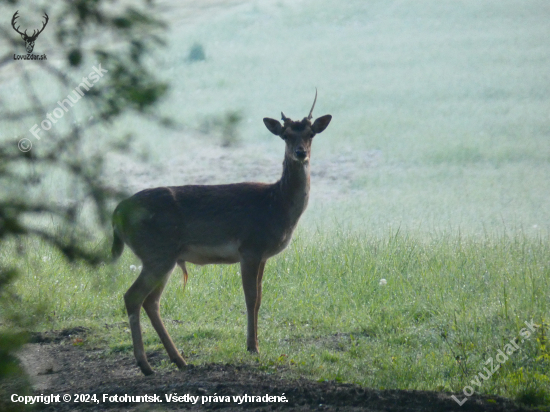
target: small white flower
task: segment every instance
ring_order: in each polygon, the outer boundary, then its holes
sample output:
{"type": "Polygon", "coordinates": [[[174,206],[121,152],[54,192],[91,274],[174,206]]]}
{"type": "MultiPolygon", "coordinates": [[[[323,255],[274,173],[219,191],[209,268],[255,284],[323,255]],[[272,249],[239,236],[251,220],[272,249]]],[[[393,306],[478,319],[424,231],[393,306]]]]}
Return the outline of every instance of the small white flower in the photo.
{"type": "Polygon", "coordinates": [[[140,271],[142,270],[142,265],[139,265],[137,269],[140,271]]]}
{"type": "Polygon", "coordinates": [[[47,256],[43,256],[42,259],[43,262],[46,262],[50,260],[51,258],[47,256]]]}
{"type": "Polygon", "coordinates": [[[380,278],[379,285],[382,286],[383,286],[387,284],[387,280],[383,278],[381,280],[380,278]]]}
{"type": "Polygon", "coordinates": [[[130,265],[130,270],[132,271],[136,271],[137,269],[135,265],[130,265]]]}

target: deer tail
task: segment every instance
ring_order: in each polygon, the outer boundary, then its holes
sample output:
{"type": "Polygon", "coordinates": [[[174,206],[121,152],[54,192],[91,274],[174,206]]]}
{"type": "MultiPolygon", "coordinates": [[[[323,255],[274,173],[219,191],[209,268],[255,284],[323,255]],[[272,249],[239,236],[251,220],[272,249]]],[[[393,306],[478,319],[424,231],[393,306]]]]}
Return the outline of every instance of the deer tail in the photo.
{"type": "Polygon", "coordinates": [[[114,228],[113,233],[113,242],[111,250],[112,257],[112,261],[114,262],[122,255],[124,248],[124,242],[120,236],[117,232],[116,228],[114,228]]]}

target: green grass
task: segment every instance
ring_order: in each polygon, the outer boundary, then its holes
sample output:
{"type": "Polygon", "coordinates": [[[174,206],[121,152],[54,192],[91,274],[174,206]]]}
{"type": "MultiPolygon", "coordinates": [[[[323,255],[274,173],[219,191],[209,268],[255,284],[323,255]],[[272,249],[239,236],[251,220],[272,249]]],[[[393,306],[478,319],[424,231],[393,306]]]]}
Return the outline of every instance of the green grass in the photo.
{"type": "MultiPolygon", "coordinates": [[[[179,270],[175,271],[161,302],[162,315],[173,338],[192,363],[243,363],[256,365],[260,370],[306,376],[312,379],[352,382],[376,388],[390,388],[460,391],[485,369],[485,363],[514,338],[518,338],[526,320],[541,325],[500,368],[498,372],[475,389],[477,393],[505,396],[536,405],[550,404],[550,349],[546,340],[549,333],[550,303],[550,242],[548,237],[531,237],[518,234],[466,238],[447,234],[430,239],[392,232],[377,238],[349,232],[334,231],[325,233],[300,233],[285,252],[268,262],[264,284],[264,296],[259,321],[260,357],[251,356],[245,351],[246,315],[238,265],[191,267],[189,283],[184,294],[179,270]]],[[[38,328],[47,330],[82,325],[93,328],[83,347],[101,347],[108,353],[133,353],[122,296],[137,274],[129,265],[140,265],[129,251],[118,263],[95,270],[69,266],[58,256],[35,244],[35,249],[18,261],[26,264],[25,273],[15,285],[23,308],[40,306],[46,313],[38,328]]],[[[164,350],[144,313],[144,339],[147,350],[164,350]]],[[[161,367],[172,368],[166,361],[161,367]]]]}

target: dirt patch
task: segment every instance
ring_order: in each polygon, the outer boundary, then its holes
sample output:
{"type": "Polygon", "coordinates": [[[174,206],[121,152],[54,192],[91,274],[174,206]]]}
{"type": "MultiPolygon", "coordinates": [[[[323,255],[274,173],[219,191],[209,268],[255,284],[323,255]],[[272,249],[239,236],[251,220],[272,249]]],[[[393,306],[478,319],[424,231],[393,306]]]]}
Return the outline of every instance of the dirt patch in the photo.
{"type": "Polygon", "coordinates": [[[29,343],[60,343],[69,339],[74,336],[81,335],[87,333],[88,329],[84,327],[76,327],[72,328],[66,329],[59,331],[51,331],[32,333],[29,339],[29,343]]]}
{"type": "MultiPolygon", "coordinates": [[[[154,165],[135,161],[124,156],[113,156],[113,170],[108,174],[119,177],[117,186],[129,193],[134,193],[145,188],[167,185],[206,184],[222,184],[252,181],[272,183],[281,177],[284,150],[283,145],[271,153],[254,149],[252,145],[243,145],[238,147],[224,148],[214,145],[201,145],[191,142],[198,142],[202,138],[198,135],[192,134],[194,139],[187,144],[183,153],[176,152],[164,162],[154,165]]],[[[311,167],[312,190],[310,199],[329,200],[349,190],[351,182],[364,174],[366,170],[377,168],[383,157],[381,151],[376,149],[341,153],[337,156],[313,159],[311,167]]]]}
{"type": "MultiPolygon", "coordinates": [[[[451,394],[421,391],[375,390],[356,385],[331,382],[314,382],[304,379],[284,379],[279,372],[267,373],[251,366],[214,364],[191,367],[184,371],[159,372],[149,377],[142,376],[135,364],[133,356],[126,354],[106,354],[104,350],[94,349],[85,349],[78,345],[79,340],[87,331],[83,328],[74,328],[70,330],[54,331],[40,334],[34,339],[42,342],[27,344],[20,357],[32,380],[36,394],[71,395],[73,400],[76,394],[96,395],[99,402],[62,402],[40,406],[42,411],[97,410],[137,411],[156,410],[207,409],[270,411],[275,410],[386,411],[515,411],[526,410],[503,398],[473,396],[461,407],[451,398],[451,394]],[[123,402],[103,402],[103,394],[123,396],[156,395],[163,403],[123,402]],[[287,402],[247,402],[240,405],[232,397],[246,395],[253,396],[284,396],[287,402]],[[170,403],[166,402],[166,395],[193,395],[198,401],[194,404],[182,400],[170,403]],[[203,397],[209,396],[230,397],[221,402],[215,402],[220,398],[202,403],[203,397]]],[[[166,359],[166,354],[160,351],[148,353],[151,364],[155,366],[166,359]]]]}

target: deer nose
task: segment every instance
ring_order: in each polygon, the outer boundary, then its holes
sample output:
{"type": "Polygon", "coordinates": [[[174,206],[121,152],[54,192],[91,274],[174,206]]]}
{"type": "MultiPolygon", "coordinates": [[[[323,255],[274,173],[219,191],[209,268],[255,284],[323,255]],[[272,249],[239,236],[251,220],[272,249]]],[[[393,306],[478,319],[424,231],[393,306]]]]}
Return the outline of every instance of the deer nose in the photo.
{"type": "Polygon", "coordinates": [[[296,157],[301,160],[305,159],[307,157],[307,153],[303,148],[299,148],[295,150],[296,157]]]}

